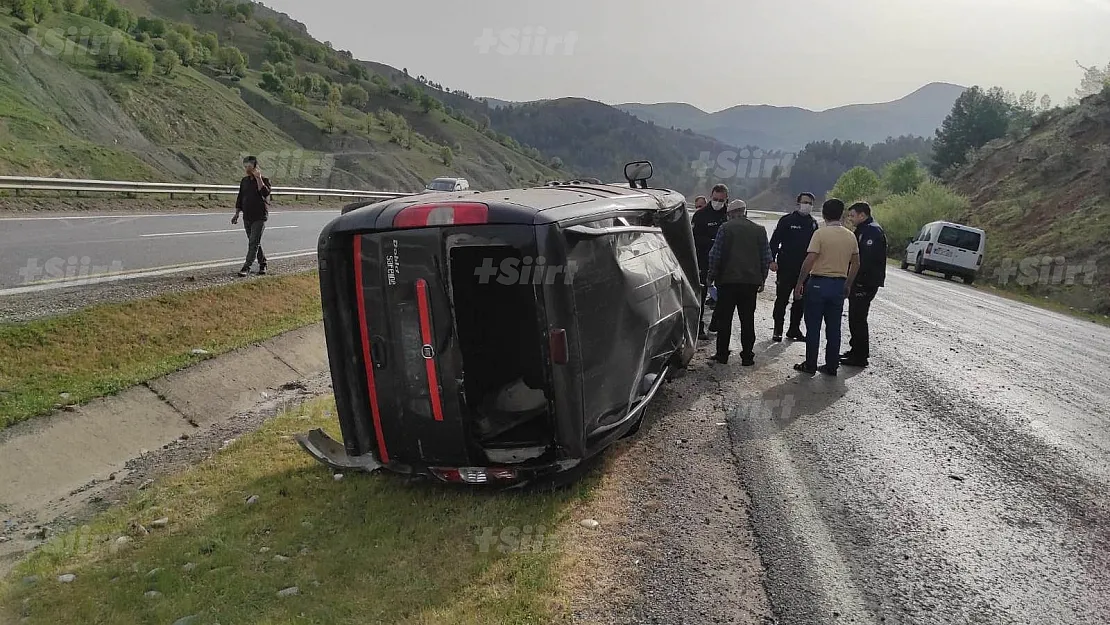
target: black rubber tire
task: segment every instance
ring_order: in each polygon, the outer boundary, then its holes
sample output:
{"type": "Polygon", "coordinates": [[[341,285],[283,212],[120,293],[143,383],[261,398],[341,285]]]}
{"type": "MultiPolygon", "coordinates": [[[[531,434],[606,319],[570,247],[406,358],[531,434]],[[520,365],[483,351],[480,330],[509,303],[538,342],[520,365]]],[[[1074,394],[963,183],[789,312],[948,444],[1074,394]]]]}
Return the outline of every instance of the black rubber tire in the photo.
{"type": "Polygon", "coordinates": [[[921,275],[924,271],[924,267],[923,254],[919,253],[915,261],[914,272],[921,275]]]}

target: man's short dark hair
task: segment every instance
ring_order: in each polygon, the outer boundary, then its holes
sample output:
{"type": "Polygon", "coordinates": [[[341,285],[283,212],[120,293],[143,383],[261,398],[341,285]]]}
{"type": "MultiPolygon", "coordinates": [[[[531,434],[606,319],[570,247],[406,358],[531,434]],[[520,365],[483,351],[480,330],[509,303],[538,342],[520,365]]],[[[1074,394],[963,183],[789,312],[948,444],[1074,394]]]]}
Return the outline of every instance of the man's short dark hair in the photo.
{"type": "Polygon", "coordinates": [[[872,210],[870,205],[866,202],[857,202],[852,205],[848,210],[863,214],[870,216],[872,215],[872,210]]]}
{"type": "Polygon", "coordinates": [[[838,221],[842,219],[845,210],[845,206],[842,200],[836,198],[832,198],[826,201],[825,201],[822,207],[822,214],[826,221],[838,221]]]}
{"type": "Polygon", "coordinates": [[[722,183],[718,183],[712,188],[711,193],[723,193],[728,194],[728,189],[726,185],[722,183]]]}
{"type": "Polygon", "coordinates": [[[796,202],[800,203],[803,197],[808,197],[811,201],[815,201],[815,196],[811,193],[807,192],[803,192],[798,195],[796,199],[796,202]]]}
{"type": "Polygon", "coordinates": [[[243,165],[250,164],[256,166],[258,165],[258,159],[254,156],[247,156],[243,161],[243,165]]]}

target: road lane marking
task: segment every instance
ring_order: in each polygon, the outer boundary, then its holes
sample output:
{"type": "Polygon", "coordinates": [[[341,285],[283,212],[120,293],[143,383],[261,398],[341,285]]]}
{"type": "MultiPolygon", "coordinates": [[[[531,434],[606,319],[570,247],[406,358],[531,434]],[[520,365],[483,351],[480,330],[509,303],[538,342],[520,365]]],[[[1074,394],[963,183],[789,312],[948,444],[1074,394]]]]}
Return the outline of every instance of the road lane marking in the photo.
{"type": "MultiPolygon", "coordinates": [[[[23,217],[0,217],[0,221],[45,221],[107,219],[123,219],[169,217],[192,217],[207,216],[226,217],[230,212],[210,212],[206,213],[175,213],[147,214],[89,215],[49,216],[23,217]]],[[[287,214],[314,213],[325,214],[335,212],[338,216],[338,211],[326,210],[288,210],[284,211],[270,211],[268,215],[287,214]]]]}
{"type": "MultiPolygon", "coordinates": [[[[161,233],[143,234],[139,236],[146,238],[149,237],[166,237],[175,236],[198,235],[204,234],[227,233],[232,232],[243,233],[245,229],[239,228],[229,229],[202,231],[194,231],[170,233],[161,233]]],[[[265,228],[266,231],[280,229],[297,228],[297,225],[285,225],[283,226],[272,226],[265,228]]]]}
{"type": "MultiPolygon", "coordinates": [[[[18,287],[0,289],[0,297],[6,296],[107,283],[139,278],[154,277],[195,270],[207,269],[238,265],[244,261],[240,258],[234,258],[177,265],[163,266],[123,273],[105,273],[75,278],[61,278],[41,281],[18,287]]],[[[266,257],[268,261],[289,259],[316,255],[316,250],[300,250],[266,257]]]]}

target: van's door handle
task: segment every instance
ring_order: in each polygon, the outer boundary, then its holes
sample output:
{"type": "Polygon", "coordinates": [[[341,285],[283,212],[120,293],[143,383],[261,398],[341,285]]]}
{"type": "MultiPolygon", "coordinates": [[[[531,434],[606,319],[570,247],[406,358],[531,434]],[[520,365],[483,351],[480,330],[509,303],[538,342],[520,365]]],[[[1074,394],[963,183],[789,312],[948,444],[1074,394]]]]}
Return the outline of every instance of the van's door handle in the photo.
{"type": "Polygon", "coordinates": [[[371,355],[371,360],[375,368],[380,369],[385,368],[386,364],[386,354],[383,346],[384,340],[382,337],[376,336],[371,339],[370,351],[371,355]]]}

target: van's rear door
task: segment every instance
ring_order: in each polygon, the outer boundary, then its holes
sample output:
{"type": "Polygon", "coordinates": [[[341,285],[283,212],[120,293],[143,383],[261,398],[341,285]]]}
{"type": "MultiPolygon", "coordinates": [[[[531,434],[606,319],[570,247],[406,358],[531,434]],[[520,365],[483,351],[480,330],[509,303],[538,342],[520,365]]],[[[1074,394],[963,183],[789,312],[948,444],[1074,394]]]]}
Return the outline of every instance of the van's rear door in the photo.
{"type": "Polygon", "coordinates": [[[949,225],[943,225],[939,233],[932,253],[939,261],[967,269],[976,269],[979,261],[979,253],[982,237],[980,233],[974,230],[961,228],[949,225]]]}
{"type": "Polygon", "coordinates": [[[367,373],[375,436],[384,463],[467,466],[468,456],[457,379],[461,377],[461,360],[453,332],[453,318],[444,273],[442,228],[416,228],[355,235],[354,247],[356,291],[364,358],[367,362],[367,373]]]}

